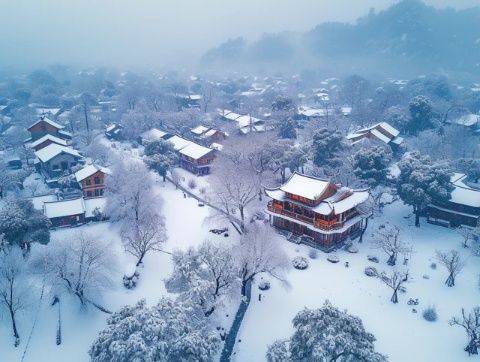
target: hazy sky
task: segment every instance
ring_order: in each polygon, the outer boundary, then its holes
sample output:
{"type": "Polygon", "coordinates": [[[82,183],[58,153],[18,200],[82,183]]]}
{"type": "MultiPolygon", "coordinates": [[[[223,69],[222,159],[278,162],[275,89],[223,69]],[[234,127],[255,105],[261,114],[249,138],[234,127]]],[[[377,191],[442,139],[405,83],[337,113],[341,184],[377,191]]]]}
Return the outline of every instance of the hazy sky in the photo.
{"type": "MultiPolygon", "coordinates": [[[[102,65],[155,67],[165,65],[183,64],[200,55],[207,49],[218,44],[231,37],[244,36],[251,39],[258,37],[265,32],[276,32],[286,30],[307,30],[324,21],[353,21],[373,8],[381,11],[398,0],[170,0],[0,0],[0,65],[39,66],[55,63],[69,63],[79,65],[102,65]]],[[[480,4],[480,0],[429,0],[425,2],[439,7],[450,6],[461,8],[480,4]]]]}

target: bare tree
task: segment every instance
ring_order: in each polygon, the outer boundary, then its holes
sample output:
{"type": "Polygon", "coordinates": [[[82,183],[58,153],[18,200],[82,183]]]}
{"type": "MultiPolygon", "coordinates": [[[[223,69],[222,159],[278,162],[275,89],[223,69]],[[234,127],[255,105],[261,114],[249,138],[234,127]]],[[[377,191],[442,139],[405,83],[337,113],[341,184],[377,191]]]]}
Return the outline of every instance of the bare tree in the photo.
{"type": "Polygon", "coordinates": [[[18,331],[16,320],[17,313],[26,308],[26,302],[31,296],[27,288],[24,276],[24,271],[25,261],[19,248],[13,248],[6,252],[2,252],[0,256],[0,306],[7,310],[11,320],[14,339],[14,346],[17,347],[20,342],[20,337],[18,331]]]}
{"type": "Polygon", "coordinates": [[[394,270],[390,274],[384,273],[386,272],[381,273],[379,277],[382,282],[393,290],[392,298],[390,299],[392,303],[398,303],[398,292],[401,288],[404,282],[408,281],[408,275],[407,273],[394,270]]]}
{"type": "Polygon", "coordinates": [[[372,242],[374,248],[380,249],[388,255],[388,259],[387,264],[393,266],[396,264],[397,258],[399,254],[406,254],[411,252],[411,246],[403,241],[400,236],[400,229],[396,226],[392,226],[387,224],[382,228],[377,230],[374,238],[372,242]]]}
{"type": "Polygon", "coordinates": [[[470,241],[474,241],[475,237],[478,235],[478,231],[469,227],[465,226],[459,226],[456,230],[460,235],[462,238],[462,246],[465,248],[469,247],[469,245],[470,241]]]}
{"type": "Polygon", "coordinates": [[[72,294],[77,297],[82,307],[86,307],[89,304],[103,312],[108,313],[112,313],[96,302],[91,297],[100,295],[104,290],[109,289],[112,285],[112,279],[111,277],[115,267],[115,261],[110,250],[110,244],[101,239],[98,239],[92,235],[79,232],[73,236],[72,240],[57,240],[50,243],[46,251],[36,257],[35,264],[41,267],[36,270],[44,270],[47,282],[52,286],[52,290],[57,297],[64,293],[72,294]]]}
{"type": "Polygon", "coordinates": [[[436,257],[439,262],[446,268],[449,273],[448,277],[444,283],[449,287],[453,287],[455,284],[455,279],[457,275],[461,272],[465,265],[465,261],[461,257],[458,251],[454,250],[450,250],[452,251],[446,252],[436,251],[436,257]]]}
{"type": "Polygon", "coordinates": [[[461,317],[454,317],[448,322],[452,326],[458,326],[463,327],[467,335],[469,341],[467,345],[464,349],[470,355],[478,355],[478,346],[480,346],[480,307],[477,306],[469,313],[467,315],[463,307],[460,313],[462,313],[461,317]]]}
{"type": "Polygon", "coordinates": [[[128,221],[123,222],[121,229],[121,237],[126,251],[137,258],[136,266],[139,266],[143,261],[146,254],[151,251],[162,251],[160,245],[166,241],[166,232],[163,217],[149,210],[143,210],[147,212],[141,211],[138,218],[128,221]]]}
{"type": "Polygon", "coordinates": [[[160,246],[166,239],[164,219],[160,214],[162,203],[161,198],[156,194],[153,188],[154,182],[151,172],[147,170],[143,162],[134,160],[116,162],[112,170],[112,174],[107,177],[107,213],[113,221],[120,223],[122,241],[126,250],[137,258],[137,266],[141,264],[145,255],[150,251],[161,251],[160,246]]]}
{"type": "Polygon", "coordinates": [[[249,232],[244,235],[235,249],[235,256],[242,284],[241,291],[242,296],[246,296],[247,283],[251,282],[258,273],[265,273],[285,283],[282,273],[289,268],[289,264],[287,256],[275,241],[275,234],[271,228],[262,225],[253,227],[249,232]]]}

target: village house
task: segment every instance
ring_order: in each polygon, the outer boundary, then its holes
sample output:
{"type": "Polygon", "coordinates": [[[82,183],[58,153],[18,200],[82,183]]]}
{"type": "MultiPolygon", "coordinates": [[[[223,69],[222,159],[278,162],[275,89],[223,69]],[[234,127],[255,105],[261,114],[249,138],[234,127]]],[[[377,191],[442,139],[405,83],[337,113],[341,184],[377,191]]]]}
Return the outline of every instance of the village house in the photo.
{"type": "Polygon", "coordinates": [[[337,185],[326,180],[298,173],[294,173],[286,183],[276,188],[265,188],[265,193],[271,200],[268,204],[267,208],[270,224],[279,229],[287,232],[289,240],[304,243],[328,251],[336,248],[349,238],[354,238],[360,233],[365,221],[365,215],[357,210],[357,206],[368,200],[369,190],[355,190],[337,185]]]}
{"type": "Polygon", "coordinates": [[[220,143],[226,139],[227,135],[226,133],[220,130],[214,128],[206,127],[201,125],[190,130],[191,135],[193,139],[197,142],[201,144],[210,146],[213,143],[220,143]]]}
{"type": "Polygon", "coordinates": [[[31,136],[28,140],[24,142],[31,142],[35,141],[48,134],[52,135],[58,138],[65,139],[71,139],[72,135],[68,132],[64,130],[64,126],[61,125],[51,120],[44,116],[42,116],[38,121],[33,124],[26,130],[30,132],[31,136]]]}
{"type": "Polygon", "coordinates": [[[94,164],[90,164],[81,169],[75,173],[75,178],[81,189],[83,193],[84,198],[103,197],[105,190],[105,176],[110,173],[109,169],[94,164]]]}
{"type": "Polygon", "coordinates": [[[114,123],[107,126],[106,127],[105,131],[105,135],[108,139],[113,140],[120,141],[124,139],[123,134],[123,126],[122,126],[118,124],[114,123]]]}
{"type": "Polygon", "coordinates": [[[206,175],[210,173],[210,166],[212,162],[215,157],[215,150],[192,142],[188,145],[180,150],[179,149],[180,159],[180,166],[185,169],[199,176],[206,175]]]}
{"type": "Polygon", "coordinates": [[[221,110],[218,110],[218,114],[222,119],[228,121],[237,123],[237,128],[241,134],[247,134],[253,132],[263,132],[274,129],[271,127],[266,125],[264,120],[259,119],[254,117],[250,115],[241,115],[237,113],[225,109],[221,110]]]}
{"type": "Polygon", "coordinates": [[[174,149],[180,157],[179,166],[196,175],[200,176],[205,175],[210,173],[210,166],[215,156],[215,149],[209,148],[175,135],[167,140],[172,144],[174,149]]]}
{"type": "Polygon", "coordinates": [[[144,144],[160,140],[160,139],[167,140],[173,136],[172,134],[156,128],[152,128],[141,135],[139,140],[138,140],[140,144],[144,144]]]}
{"type": "Polygon", "coordinates": [[[399,136],[400,132],[395,128],[390,125],[386,122],[382,122],[366,128],[354,132],[346,136],[351,143],[353,145],[365,139],[369,139],[376,140],[389,145],[394,149],[401,145],[403,142],[403,138],[399,136]]]}
{"type": "Polygon", "coordinates": [[[39,162],[36,163],[38,171],[42,172],[46,178],[52,179],[62,176],[67,171],[76,166],[83,161],[83,157],[78,153],[79,152],[71,148],[53,143],[35,152],[34,153],[39,162]]]}
{"type": "Polygon", "coordinates": [[[35,141],[26,144],[25,146],[30,148],[34,150],[34,151],[38,151],[53,143],[62,146],[67,146],[68,144],[67,140],[60,138],[50,134],[46,134],[40,138],[35,141]]]}
{"type": "Polygon", "coordinates": [[[480,184],[469,182],[466,175],[461,173],[455,173],[451,178],[451,182],[454,188],[451,194],[450,200],[443,202],[435,202],[427,207],[426,212],[428,222],[440,225],[452,227],[457,227],[462,225],[466,226],[475,227],[479,225],[480,217],[480,184]]]}
{"type": "Polygon", "coordinates": [[[73,226],[85,223],[85,222],[97,220],[101,219],[105,208],[105,198],[95,198],[89,199],[78,198],[74,199],[54,201],[45,201],[43,204],[43,211],[46,217],[51,221],[52,227],[73,226]]]}

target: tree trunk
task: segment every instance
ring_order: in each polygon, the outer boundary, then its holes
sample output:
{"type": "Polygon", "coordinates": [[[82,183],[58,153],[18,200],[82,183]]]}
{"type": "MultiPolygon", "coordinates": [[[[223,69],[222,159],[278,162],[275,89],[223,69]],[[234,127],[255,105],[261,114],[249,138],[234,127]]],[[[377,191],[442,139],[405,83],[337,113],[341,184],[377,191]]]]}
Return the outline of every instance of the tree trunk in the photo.
{"type": "Polygon", "coordinates": [[[445,282],[445,284],[449,287],[453,287],[455,285],[455,281],[454,277],[452,273],[450,273],[450,274],[445,282]]]}
{"type": "Polygon", "coordinates": [[[415,212],[415,225],[416,227],[420,227],[420,213],[419,209],[416,209],[415,212]]]}
{"type": "Polygon", "coordinates": [[[136,265],[136,267],[140,266],[140,264],[141,264],[146,253],[147,252],[143,252],[140,256],[140,257],[137,262],[136,265]]]}
{"type": "Polygon", "coordinates": [[[18,333],[17,327],[16,325],[15,314],[12,308],[10,306],[9,310],[12,324],[13,334],[15,339],[14,344],[15,347],[19,347],[18,346],[20,342],[20,337],[18,333]]]}
{"type": "Polygon", "coordinates": [[[475,336],[473,336],[470,341],[468,345],[466,346],[464,350],[470,355],[476,355],[478,354],[477,343],[475,336]]]}
{"type": "Polygon", "coordinates": [[[389,256],[389,258],[387,262],[388,265],[393,266],[396,264],[396,255],[397,254],[393,253],[389,256]]]}
{"type": "Polygon", "coordinates": [[[397,289],[395,289],[391,298],[391,302],[395,304],[399,302],[398,301],[397,289]]]}
{"type": "Polygon", "coordinates": [[[368,216],[365,220],[365,224],[361,231],[359,239],[359,241],[357,242],[362,243],[363,241],[363,237],[367,229],[368,225],[369,218],[368,216]]]}
{"type": "Polygon", "coordinates": [[[89,125],[88,118],[87,110],[87,106],[88,105],[84,104],[84,112],[86,127],[88,133],[89,129],[89,125]]]}
{"type": "Polygon", "coordinates": [[[241,293],[242,297],[245,297],[246,295],[247,286],[248,280],[242,280],[241,289],[241,293]]]}

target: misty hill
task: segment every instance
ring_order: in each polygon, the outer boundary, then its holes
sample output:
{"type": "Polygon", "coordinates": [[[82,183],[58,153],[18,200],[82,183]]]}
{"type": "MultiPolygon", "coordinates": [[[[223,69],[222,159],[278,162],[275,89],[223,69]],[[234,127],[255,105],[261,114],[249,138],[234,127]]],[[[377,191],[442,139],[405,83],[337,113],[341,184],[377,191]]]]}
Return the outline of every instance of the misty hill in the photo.
{"type": "Polygon", "coordinates": [[[383,72],[403,74],[438,71],[465,73],[479,72],[480,68],[480,7],[463,10],[445,9],[436,9],[417,0],[404,0],[384,11],[377,13],[372,11],[354,24],[333,22],[320,24],[310,31],[302,34],[292,33],[268,34],[250,44],[242,38],[232,39],[207,52],[203,58],[203,64],[225,65],[241,67],[256,64],[280,69],[293,66],[295,71],[313,67],[318,67],[332,71],[360,71],[378,73],[383,72]]]}

